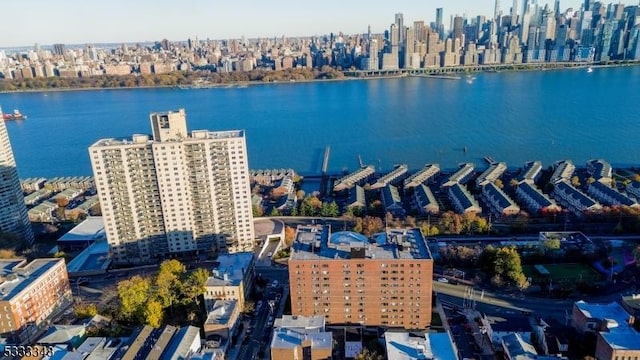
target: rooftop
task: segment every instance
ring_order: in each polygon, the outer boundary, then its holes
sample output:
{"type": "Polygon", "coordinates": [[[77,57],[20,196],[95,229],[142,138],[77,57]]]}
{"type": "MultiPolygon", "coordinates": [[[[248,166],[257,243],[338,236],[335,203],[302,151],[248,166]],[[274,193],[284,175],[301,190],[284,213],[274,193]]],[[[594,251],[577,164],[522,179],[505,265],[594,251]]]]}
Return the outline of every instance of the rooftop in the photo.
{"type": "Polygon", "coordinates": [[[220,255],[216,261],[218,263],[212,271],[212,276],[209,277],[206,283],[206,286],[220,286],[229,285],[238,286],[243,280],[247,272],[252,266],[254,254],[249,252],[241,252],[243,253],[226,254],[220,255]]]}
{"type": "Polygon", "coordinates": [[[483,172],[476,180],[476,184],[480,186],[488,184],[493,182],[501,176],[505,172],[507,168],[507,164],[504,162],[497,162],[499,163],[494,163],[490,165],[488,169],[483,172]]]}
{"type": "Polygon", "coordinates": [[[200,330],[198,327],[190,326],[186,326],[179,329],[177,333],[173,337],[167,347],[166,354],[171,356],[165,358],[169,359],[188,359],[191,351],[191,346],[195,340],[200,338],[200,330]]]}
{"type": "Polygon", "coordinates": [[[331,332],[315,332],[311,333],[285,328],[275,329],[274,332],[271,347],[277,349],[288,349],[302,346],[302,343],[307,340],[311,342],[311,347],[315,349],[331,349],[333,345],[333,338],[331,332]]]}
{"type": "Polygon", "coordinates": [[[308,317],[304,316],[288,315],[283,315],[282,317],[275,320],[274,324],[274,328],[283,328],[303,330],[310,330],[314,329],[317,330],[324,331],[325,327],[325,318],[322,316],[312,316],[308,317]]]}
{"type": "Polygon", "coordinates": [[[391,332],[387,331],[384,335],[386,344],[387,356],[388,360],[421,360],[444,359],[457,359],[457,350],[449,333],[428,333],[422,336],[417,336],[408,332],[391,332]]]}
{"type": "Polygon", "coordinates": [[[106,239],[106,236],[104,226],[104,221],[103,217],[99,216],[89,217],[81,223],[75,227],[58,239],[59,242],[70,241],[76,241],[99,240],[106,239]]]}
{"type": "Polygon", "coordinates": [[[471,174],[474,170],[474,164],[472,163],[466,163],[461,165],[460,169],[453,174],[448,178],[448,181],[442,186],[450,186],[454,184],[455,183],[459,183],[461,182],[471,174]]]}
{"type": "Polygon", "coordinates": [[[577,189],[566,181],[562,180],[555,184],[554,192],[559,192],[564,193],[566,197],[571,198],[577,201],[585,208],[589,208],[593,206],[599,207],[599,205],[596,201],[591,198],[577,189]]]}
{"type": "Polygon", "coordinates": [[[565,180],[569,180],[573,174],[575,170],[575,165],[569,160],[565,160],[556,163],[556,166],[550,180],[551,183],[556,183],[565,180]]]}
{"type": "Polygon", "coordinates": [[[542,163],[539,161],[532,161],[526,163],[523,168],[522,173],[518,178],[518,182],[522,182],[533,183],[535,179],[542,170],[542,163]]]}
{"type": "Polygon", "coordinates": [[[518,190],[523,192],[536,202],[539,206],[544,208],[549,206],[556,205],[556,203],[534,185],[531,183],[523,182],[518,185],[518,190]]]}
{"type": "Polygon", "coordinates": [[[455,197],[460,203],[464,209],[468,209],[472,207],[479,207],[477,200],[471,194],[467,189],[466,186],[457,183],[449,188],[449,192],[451,196],[455,197]]]}
{"type": "Polygon", "coordinates": [[[505,209],[512,206],[517,207],[514,201],[501,190],[498,186],[493,183],[488,183],[484,185],[482,190],[485,195],[495,200],[500,208],[505,209]]]}
{"type": "Polygon", "coordinates": [[[293,251],[291,255],[292,260],[348,259],[364,258],[369,259],[431,259],[431,256],[419,229],[391,230],[385,233],[375,234],[375,242],[369,240],[363,235],[353,232],[343,231],[332,233],[329,225],[317,225],[315,226],[299,226],[296,235],[296,239],[292,247],[293,251]]]}
{"type": "MultiPolygon", "coordinates": [[[[141,134],[135,134],[130,138],[105,138],[97,141],[90,147],[112,147],[126,145],[146,145],[166,143],[172,141],[165,141],[161,142],[152,140],[151,135],[141,134]]],[[[189,136],[181,141],[185,143],[192,142],[197,142],[203,140],[215,140],[235,138],[240,138],[244,137],[244,131],[242,130],[219,131],[199,130],[193,130],[189,136]]]]}
{"type": "Polygon", "coordinates": [[[415,187],[423,183],[430,178],[438,174],[440,170],[439,164],[428,164],[422,169],[412,175],[404,181],[404,187],[406,188],[415,187]]]}
{"type": "Polygon", "coordinates": [[[24,290],[40,277],[59,263],[64,261],[64,259],[36,259],[28,263],[23,259],[4,259],[0,261],[0,299],[7,302],[24,290]]]}
{"type": "Polygon", "coordinates": [[[207,319],[205,323],[210,325],[215,324],[224,325],[228,324],[231,319],[234,309],[238,306],[238,302],[235,298],[231,300],[217,300],[214,304],[211,311],[208,314],[207,319]]]}
{"type": "Polygon", "coordinates": [[[607,331],[599,331],[602,338],[614,349],[640,350],[640,334],[629,324],[630,314],[626,312],[619,303],[615,302],[604,304],[597,304],[587,303],[581,300],[573,304],[587,319],[597,319],[602,321],[606,321],[607,331]]]}

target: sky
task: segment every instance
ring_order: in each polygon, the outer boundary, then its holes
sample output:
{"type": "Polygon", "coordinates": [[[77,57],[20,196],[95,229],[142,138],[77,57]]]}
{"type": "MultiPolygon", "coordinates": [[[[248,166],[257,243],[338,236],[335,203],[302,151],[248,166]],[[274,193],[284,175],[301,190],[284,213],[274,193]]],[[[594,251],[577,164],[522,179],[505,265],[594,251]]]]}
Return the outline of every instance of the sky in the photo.
{"type": "MultiPolygon", "coordinates": [[[[164,38],[174,41],[191,39],[216,39],[269,37],[319,35],[342,32],[347,34],[365,33],[369,24],[375,34],[384,32],[394,20],[395,13],[404,13],[405,27],[417,20],[424,20],[426,25],[435,20],[435,9],[441,6],[444,10],[444,24],[448,28],[450,15],[480,15],[493,16],[495,0],[326,0],[319,1],[281,0],[245,0],[239,1],[199,0],[20,0],[3,2],[2,11],[4,15],[0,21],[0,47],[30,46],[34,44],[49,45],[56,43],[74,44],[97,43],[125,43],[156,41],[164,38]]],[[[561,8],[579,7],[580,0],[561,0],[561,8]]],[[[502,13],[507,13],[513,4],[513,0],[499,0],[502,13]]],[[[547,0],[538,0],[542,6],[547,0]]],[[[549,5],[553,7],[553,0],[549,0],[549,5]]]]}

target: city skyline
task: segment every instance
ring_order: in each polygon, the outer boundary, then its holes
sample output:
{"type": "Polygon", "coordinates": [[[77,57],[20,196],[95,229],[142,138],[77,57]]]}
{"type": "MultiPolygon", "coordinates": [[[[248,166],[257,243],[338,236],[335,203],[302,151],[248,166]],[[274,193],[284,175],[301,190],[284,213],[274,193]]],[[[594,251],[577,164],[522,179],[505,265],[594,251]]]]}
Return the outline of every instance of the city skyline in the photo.
{"type": "MultiPolygon", "coordinates": [[[[176,10],[176,3],[164,0],[154,2],[152,8],[147,4],[114,0],[108,4],[92,2],[76,4],[70,0],[60,0],[54,8],[51,3],[40,0],[5,3],[5,14],[19,14],[26,5],[31,9],[28,17],[11,16],[3,19],[3,28],[17,30],[11,32],[11,36],[0,43],[0,47],[5,48],[30,46],[34,44],[51,45],[55,43],[77,44],[92,43],[126,43],[156,41],[166,38],[172,41],[181,41],[189,38],[212,39],[273,37],[322,35],[341,32],[349,34],[366,32],[369,25],[374,33],[381,33],[389,29],[396,13],[403,13],[405,26],[410,26],[415,20],[424,20],[426,24],[435,21],[436,8],[444,8],[443,24],[449,29],[450,17],[456,15],[471,17],[478,15],[490,17],[494,14],[495,1],[439,0],[418,4],[414,1],[404,0],[393,2],[370,2],[366,8],[359,3],[346,3],[333,0],[325,1],[321,7],[300,7],[291,0],[280,2],[278,7],[268,8],[257,2],[250,0],[242,8],[237,6],[221,6],[201,0],[191,0],[176,10]],[[329,12],[324,16],[317,16],[328,8],[329,12]],[[260,11],[246,11],[249,7],[260,11]],[[165,18],[164,14],[172,14],[165,18]]],[[[564,0],[560,2],[562,11],[570,8],[579,9],[582,2],[577,0],[564,0]]],[[[508,14],[514,1],[501,0],[498,5],[503,14],[508,14]]],[[[554,2],[540,1],[540,6],[547,4],[552,7],[554,2]]],[[[519,13],[524,5],[519,3],[519,13]]]]}

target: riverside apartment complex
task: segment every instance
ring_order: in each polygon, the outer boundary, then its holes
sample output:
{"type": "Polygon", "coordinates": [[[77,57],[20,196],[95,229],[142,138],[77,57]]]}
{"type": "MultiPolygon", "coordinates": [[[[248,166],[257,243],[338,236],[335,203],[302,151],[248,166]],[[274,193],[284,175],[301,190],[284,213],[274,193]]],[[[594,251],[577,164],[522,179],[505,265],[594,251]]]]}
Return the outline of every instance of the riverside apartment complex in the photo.
{"type": "Polygon", "coordinates": [[[338,232],[332,234],[329,226],[299,226],[289,262],[290,286],[293,315],[306,316],[324,315],[328,324],[358,324],[375,327],[379,326],[412,329],[425,329],[431,324],[433,260],[419,229],[393,230],[376,235],[373,243],[363,236],[352,232],[338,232]]]}
{"type": "Polygon", "coordinates": [[[206,130],[187,132],[186,113],[182,110],[150,114],[153,137],[146,135],[133,135],[131,139],[101,139],[91,146],[89,150],[95,180],[105,221],[105,229],[113,260],[117,263],[144,263],[170,255],[235,252],[253,249],[254,236],[246,143],[243,130],[213,132],[206,130]]]}

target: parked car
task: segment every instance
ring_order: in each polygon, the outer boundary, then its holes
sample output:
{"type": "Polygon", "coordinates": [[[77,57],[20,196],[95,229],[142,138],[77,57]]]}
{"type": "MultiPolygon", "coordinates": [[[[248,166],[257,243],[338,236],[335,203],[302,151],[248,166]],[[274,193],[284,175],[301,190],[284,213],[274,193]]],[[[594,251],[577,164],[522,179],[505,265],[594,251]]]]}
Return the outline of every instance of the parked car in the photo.
{"type": "Polygon", "coordinates": [[[439,277],[437,280],[438,282],[445,283],[449,283],[449,280],[443,277],[439,277]]]}

